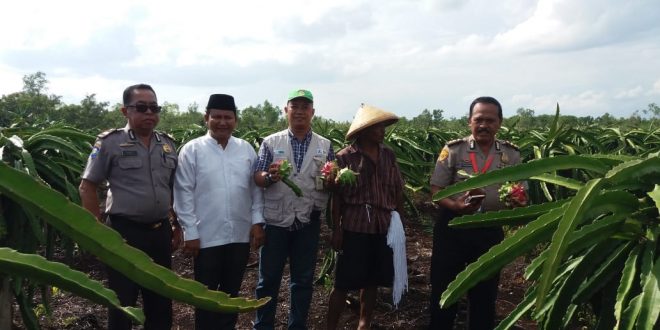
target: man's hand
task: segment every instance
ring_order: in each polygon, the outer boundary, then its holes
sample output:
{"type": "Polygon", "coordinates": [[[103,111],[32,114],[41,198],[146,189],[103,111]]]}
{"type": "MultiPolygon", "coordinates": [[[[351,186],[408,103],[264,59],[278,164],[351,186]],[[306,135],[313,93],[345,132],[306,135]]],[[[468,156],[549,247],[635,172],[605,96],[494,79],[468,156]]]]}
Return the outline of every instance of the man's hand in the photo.
{"type": "Polygon", "coordinates": [[[178,220],[177,214],[170,205],[168,212],[168,218],[171,224],[172,228],[171,252],[175,252],[176,250],[180,248],[183,242],[183,231],[178,220]]]}
{"type": "Polygon", "coordinates": [[[199,239],[196,239],[192,240],[188,240],[184,242],[183,251],[185,253],[192,256],[192,257],[196,257],[199,253],[200,247],[200,241],[199,239]]]}
{"type": "Polygon", "coordinates": [[[344,252],[343,251],[342,249],[343,241],[343,230],[341,229],[337,229],[333,231],[333,232],[331,240],[331,245],[334,250],[340,253],[344,252]]]}
{"type": "Polygon", "coordinates": [[[282,162],[273,162],[275,163],[271,163],[269,167],[268,172],[270,174],[270,178],[272,182],[276,182],[280,180],[279,170],[281,163],[282,162]]]}
{"type": "Polygon", "coordinates": [[[528,199],[527,197],[523,200],[522,200],[515,198],[507,198],[507,200],[511,206],[512,208],[521,207],[526,207],[528,204],[528,199]]]}
{"type": "Polygon", "coordinates": [[[181,246],[183,242],[183,231],[181,227],[178,223],[177,223],[173,225],[173,229],[171,245],[171,251],[174,252],[181,247],[181,246]]]}
{"type": "Polygon", "coordinates": [[[470,202],[466,204],[466,199],[474,193],[467,192],[454,201],[452,209],[454,213],[462,215],[471,214],[475,213],[481,206],[483,199],[475,199],[470,202]]]}
{"type": "Polygon", "coordinates": [[[251,226],[250,233],[250,245],[252,250],[256,250],[263,246],[265,242],[265,231],[262,226],[261,224],[254,224],[251,226]]]}

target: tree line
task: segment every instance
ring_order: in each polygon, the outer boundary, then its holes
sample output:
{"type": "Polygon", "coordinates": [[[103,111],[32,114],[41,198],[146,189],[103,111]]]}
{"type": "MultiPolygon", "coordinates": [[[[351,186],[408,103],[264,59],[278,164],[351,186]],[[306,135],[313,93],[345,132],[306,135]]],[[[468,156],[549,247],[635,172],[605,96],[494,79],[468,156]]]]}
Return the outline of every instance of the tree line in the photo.
{"type": "MultiPolygon", "coordinates": [[[[119,110],[121,103],[112,104],[97,99],[95,94],[89,94],[78,104],[66,104],[59,95],[48,94],[48,81],[44,72],[38,72],[23,76],[23,87],[21,91],[3,95],[0,99],[0,127],[9,127],[13,125],[31,126],[50,125],[57,123],[75,127],[87,131],[99,131],[125,125],[125,120],[119,110]]],[[[573,127],[594,125],[612,127],[619,127],[623,129],[642,128],[654,128],[660,118],[660,106],[652,102],[647,108],[634,111],[630,117],[616,117],[608,113],[597,117],[583,116],[561,115],[562,122],[573,127]]],[[[283,128],[287,126],[281,108],[266,100],[261,104],[247,107],[239,111],[240,126],[244,131],[266,127],[283,128]]],[[[166,131],[203,125],[203,111],[196,102],[188,105],[185,110],[175,103],[166,102],[162,103],[163,109],[159,129],[166,131]]],[[[424,129],[433,127],[453,131],[466,131],[467,113],[459,118],[446,118],[443,109],[423,109],[420,114],[412,118],[402,117],[397,126],[424,129]]],[[[515,115],[505,118],[503,126],[522,131],[551,125],[555,115],[536,115],[534,109],[518,108],[515,115]]],[[[351,124],[347,121],[337,121],[317,115],[313,121],[326,125],[346,127],[351,124]]]]}

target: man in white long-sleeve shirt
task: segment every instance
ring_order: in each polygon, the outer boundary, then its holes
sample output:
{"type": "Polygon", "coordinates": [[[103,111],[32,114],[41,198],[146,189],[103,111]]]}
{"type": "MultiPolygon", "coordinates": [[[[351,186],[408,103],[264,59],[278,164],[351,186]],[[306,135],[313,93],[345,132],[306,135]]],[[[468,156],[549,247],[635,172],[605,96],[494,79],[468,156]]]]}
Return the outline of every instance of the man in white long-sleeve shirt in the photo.
{"type": "MultiPolygon", "coordinates": [[[[223,94],[210,95],[204,118],[209,131],[206,135],[192,140],[183,146],[179,154],[179,164],[176,172],[174,190],[174,206],[180,223],[184,230],[184,252],[191,254],[194,258],[194,278],[211,289],[224,291],[232,296],[237,296],[241,284],[251,245],[256,248],[263,244],[264,236],[260,226],[264,223],[262,189],[255,185],[252,174],[257,160],[256,152],[249,143],[232,135],[237,122],[236,107],[232,96],[223,94]]],[[[234,329],[238,314],[213,313],[196,308],[195,315],[196,329],[234,329]]]]}

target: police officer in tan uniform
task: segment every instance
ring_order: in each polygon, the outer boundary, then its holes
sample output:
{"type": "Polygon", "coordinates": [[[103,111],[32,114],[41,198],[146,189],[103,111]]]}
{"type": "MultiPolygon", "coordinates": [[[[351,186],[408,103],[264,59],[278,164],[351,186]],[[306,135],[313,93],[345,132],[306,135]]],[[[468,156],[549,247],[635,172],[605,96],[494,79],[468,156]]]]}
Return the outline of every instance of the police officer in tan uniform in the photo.
{"type": "MultiPolygon", "coordinates": [[[[79,190],[83,206],[102,221],[97,189],[102,182],[107,180],[109,187],[107,194],[105,213],[109,225],[121,234],[128,244],[145,252],[157,263],[171,269],[171,253],[181,240],[181,231],[171,210],[171,202],[173,179],[177,162],[177,157],[173,140],[165,134],[154,131],[159,119],[160,106],[158,106],[155,93],[151,86],[143,84],[129,86],[124,92],[122,112],[128,122],[126,127],[105,132],[98,136],[83,174],[79,190]]],[[[146,318],[145,329],[170,329],[172,321],[172,305],[171,300],[140,287],[120,273],[108,268],[109,287],[116,292],[123,306],[135,306],[138,292],[142,291],[143,305],[146,318]]],[[[108,329],[131,329],[131,321],[122,313],[116,309],[110,309],[108,317],[108,329]]]]}
{"type": "MultiPolygon", "coordinates": [[[[432,291],[431,296],[431,323],[428,329],[452,329],[456,311],[456,305],[443,309],[439,309],[439,300],[442,293],[459,272],[485,252],[503,239],[502,228],[453,229],[448,227],[448,222],[456,216],[502,209],[506,207],[499,199],[498,190],[501,186],[497,184],[441,200],[438,203],[442,210],[442,216],[435,221],[431,276],[432,291]],[[471,195],[486,197],[467,199],[471,195]]],[[[500,103],[492,97],[479,97],[471,103],[468,122],[472,133],[469,137],[448,142],[441,151],[430,181],[432,194],[457,182],[467,179],[468,175],[483,173],[520,163],[520,155],[516,146],[506,141],[497,140],[495,136],[502,122],[502,109],[500,103]]],[[[468,292],[469,308],[469,329],[494,329],[495,305],[499,275],[477,285],[468,292]]]]}

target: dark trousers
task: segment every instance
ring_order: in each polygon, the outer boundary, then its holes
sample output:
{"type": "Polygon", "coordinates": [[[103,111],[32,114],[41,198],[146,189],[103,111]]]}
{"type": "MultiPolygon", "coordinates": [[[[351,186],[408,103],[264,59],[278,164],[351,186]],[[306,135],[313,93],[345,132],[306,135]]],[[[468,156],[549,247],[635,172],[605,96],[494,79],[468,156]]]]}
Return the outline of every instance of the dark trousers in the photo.
{"type": "Polygon", "coordinates": [[[286,228],[269,225],[265,225],[266,241],[260,253],[259,279],[256,290],[256,298],[271,297],[270,301],[264,306],[257,310],[254,329],[275,329],[275,318],[279,291],[284,265],[289,259],[290,279],[290,307],[288,325],[288,329],[307,329],[307,318],[313,291],[313,279],[316,262],[320,229],[319,211],[313,211],[310,217],[311,223],[299,230],[290,231],[286,228]]]}
{"type": "MultiPolygon", "coordinates": [[[[149,290],[143,288],[120,273],[108,267],[108,286],[116,292],[122,306],[135,306],[139,292],[142,292],[143,307],[145,318],[144,329],[148,330],[152,329],[157,330],[170,329],[172,324],[172,303],[170,299],[161,296],[149,290]]],[[[153,259],[155,263],[167,268],[171,268],[171,247],[172,231],[168,220],[163,220],[162,225],[155,229],[144,225],[132,223],[130,220],[110,215],[111,227],[121,234],[128,244],[143,251],[153,259]]],[[[111,307],[108,313],[108,330],[120,330],[131,329],[133,323],[120,311],[111,307]]]]}
{"type": "MultiPolygon", "coordinates": [[[[209,289],[223,291],[233,297],[237,296],[240,289],[249,254],[250,248],[249,243],[232,243],[224,245],[211,247],[200,249],[198,256],[194,259],[194,278],[208,287],[209,289]]],[[[212,312],[196,308],[195,311],[195,329],[199,330],[212,329],[234,329],[237,321],[238,313],[224,313],[212,312]]]]}
{"type": "MultiPolygon", "coordinates": [[[[439,304],[441,295],[448,286],[464,268],[503,239],[503,231],[499,228],[455,229],[449,228],[446,223],[454,217],[451,213],[435,220],[431,269],[431,284],[432,288],[430,302],[431,322],[429,328],[435,330],[452,329],[457,310],[456,304],[440,309],[439,304]]],[[[489,330],[494,328],[495,316],[495,304],[497,295],[499,278],[499,274],[494,277],[481,282],[468,291],[469,312],[468,329],[489,330]]]]}

